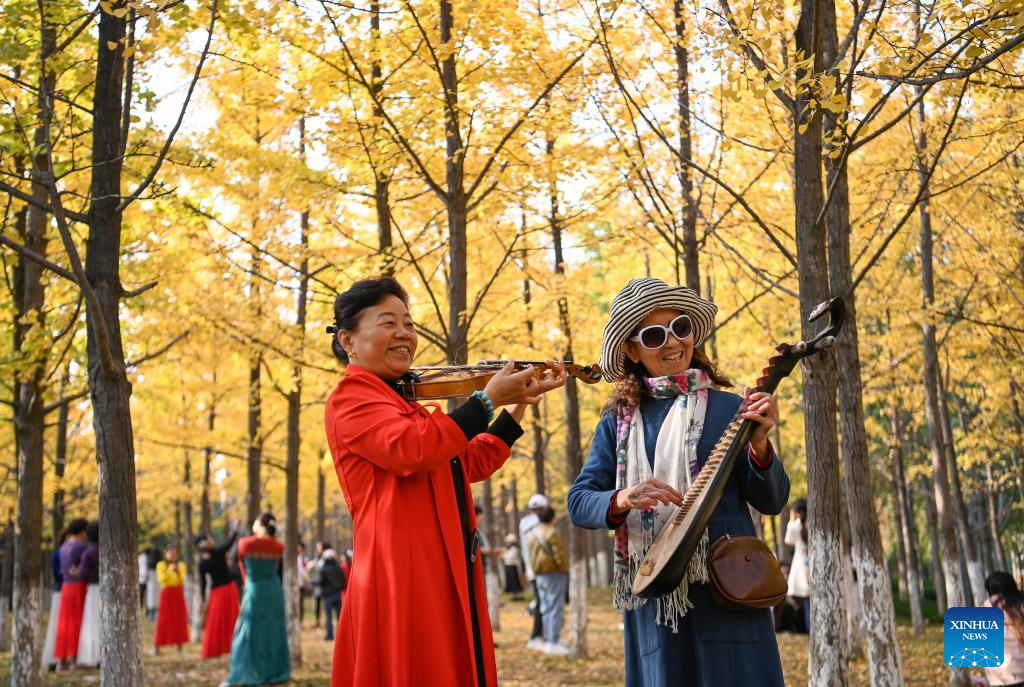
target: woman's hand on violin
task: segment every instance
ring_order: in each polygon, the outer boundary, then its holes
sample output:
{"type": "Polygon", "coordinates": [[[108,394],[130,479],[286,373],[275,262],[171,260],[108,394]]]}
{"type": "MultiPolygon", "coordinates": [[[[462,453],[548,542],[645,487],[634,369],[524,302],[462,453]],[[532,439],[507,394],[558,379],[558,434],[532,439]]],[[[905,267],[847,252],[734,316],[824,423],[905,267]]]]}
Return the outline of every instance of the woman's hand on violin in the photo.
{"type": "Polygon", "coordinates": [[[489,380],[484,390],[495,407],[506,405],[535,404],[539,402],[542,395],[556,388],[563,386],[567,378],[567,374],[562,364],[547,360],[548,368],[542,372],[533,366],[520,371],[515,371],[513,362],[509,362],[489,380]]]}
{"type": "Polygon", "coordinates": [[[764,457],[768,456],[769,433],[777,425],[779,418],[779,412],[776,400],[769,393],[753,391],[744,386],[744,396],[749,406],[740,416],[755,423],[754,430],[750,440],[750,445],[758,456],[764,457]]]}
{"type": "Polygon", "coordinates": [[[617,515],[630,510],[637,509],[644,510],[661,504],[681,506],[683,496],[680,491],[665,483],[654,478],[649,478],[636,485],[621,490],[616,493],[612,509],[613,514],[617,515]]]}

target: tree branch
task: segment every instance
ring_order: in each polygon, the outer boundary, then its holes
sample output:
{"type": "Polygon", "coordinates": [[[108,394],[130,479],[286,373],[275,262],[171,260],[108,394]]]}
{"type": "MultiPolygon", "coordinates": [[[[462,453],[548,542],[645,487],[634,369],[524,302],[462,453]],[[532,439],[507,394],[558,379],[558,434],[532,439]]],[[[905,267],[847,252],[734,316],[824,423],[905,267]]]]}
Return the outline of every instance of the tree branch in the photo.
{"type": "Polygon", "coordinates": [[[61,266],[56,264],[28,248],[16,242],[4,235],[0,233],[0,244],[8,247],[23,256],[50,270],[73,283],[78,283],[78,281],[73,273],[61,266]]]}
{"type": "MultiPolygon", "coordinates": [[[[32,196],[0,180],[0,190],[7,193],[17,199],[32,205],[40,209],[49,214],[54,214],[51,205],[41,203],[32,196]]],[[[79,223],[87,223],[88,219],[86,216],[72,211],[64,210],[65,217],[79,223]]]]}
{"type": "Polygon", "coordinates": [[[840,294],[846,296],[855,291],[859,284],[885,251],[889,245],[909,219],[928,190],[929,184],[945,149],[959,114],[970,80],[965,79],[957,100],[953,115],[944,133],[942,140],[923,181],[920,185],[917,193],[896,225],[851,284],[848,294],[840,294]]]}
{"type": "Polygon", "coordinates": [[[176,122],[167,137],[155,163],[149,173],[136,189],[118,205],[117,211],[122,212],[126,207],[139,198],[145,189],[152,183],[162,164],[184,119],[185,114],[192,97],[211,46],[215,23],[217,18],[218,0],[212,0],[210,21],[209,22],[207,39],[197,65],[176,122]]]}

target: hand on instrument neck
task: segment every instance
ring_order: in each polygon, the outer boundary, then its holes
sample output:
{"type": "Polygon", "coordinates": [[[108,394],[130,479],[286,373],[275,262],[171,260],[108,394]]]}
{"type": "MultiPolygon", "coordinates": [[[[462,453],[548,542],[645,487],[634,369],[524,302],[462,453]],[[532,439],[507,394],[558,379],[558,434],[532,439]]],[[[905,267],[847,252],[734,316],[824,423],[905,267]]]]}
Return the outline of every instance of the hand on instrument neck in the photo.
{"type": "Polygon", "coordinates": [[[544,393],[564,385],[567,378],[567,374],[562,364],[548,361],[549,368],[542,373],[538,368],[530,367],[517,372],[514,368],[514,364],[510,362],[490,379],[484,389],[494,406],[538,403],[544,393]]]}

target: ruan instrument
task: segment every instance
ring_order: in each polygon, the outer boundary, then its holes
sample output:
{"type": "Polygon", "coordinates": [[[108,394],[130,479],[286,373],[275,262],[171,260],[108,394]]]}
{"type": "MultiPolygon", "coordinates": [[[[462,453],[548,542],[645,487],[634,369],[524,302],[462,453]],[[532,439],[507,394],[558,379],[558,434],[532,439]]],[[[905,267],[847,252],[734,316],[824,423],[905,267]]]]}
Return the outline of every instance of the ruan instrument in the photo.
{"type": "MultiPolygon", "coordinates": [[[[675,507],[643,559],[633,582],[631,591],[636,596],[651,598],[668,594],[678,587],[701,540],[713,512],[722,496],[738,458],[746,447],[754,430],[753,421],[738,416],[748,410],[745,400],[712,451],[707,461],[684,494],[682,507],[675,507]]],[[[773,393],[783,379],[789,375],[801,359],[820,353],[833,346],[843,323],[844,305],[842,299],[834,298],[817,306],[808,318],[811,323],[828,313],[830,317],[828,325],[811,341],[780,345],[764,370],[753,391],[773,393]]]]}
{"type": "MultiPolygon", "coordinates": [[[[510,361],[504,360],[481,361],[475,365],[454,365],[414,368],[409,371],[414,374],[412,380],[400,380],[397,384],[400,393],[407,400],[413,401],[465,397],[476,391],[483,390],[490,379],[510,361]]],[[[582,366],[569,361],[560,361],[567,373],[588,384],[596,383],[602,379],[601,369],[597,364],[582,366]]],[[[513,361],[516,370],[522,370],[530,367],[545,369],[549,367],[545,361],[513,361]]]]}

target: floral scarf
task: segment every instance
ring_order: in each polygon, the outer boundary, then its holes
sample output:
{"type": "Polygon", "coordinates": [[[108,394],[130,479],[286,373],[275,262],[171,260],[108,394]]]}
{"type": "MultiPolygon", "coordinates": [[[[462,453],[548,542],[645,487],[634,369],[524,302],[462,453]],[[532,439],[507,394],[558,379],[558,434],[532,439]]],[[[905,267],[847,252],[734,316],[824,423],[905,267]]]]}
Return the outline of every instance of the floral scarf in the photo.
{"type": "MultiPolygon", "coordinates": [[[[653,470],[648,460],[644,439],[643,423],[639,408],[623,408],[618,413],[616,429],[616,489],[624,489],[653,476],[685,493],[700,468],[697,453],[697,444],[703,429],[707,406],[708,390],[712,383],[706,372],[695,368],[678,375],[644,379],[644,394],[655,399],[676,398],[659,432],[653,470]]],[[[614,605],[619,611],[633,610],[645,604],[647,599],[634,596],[630,590],[641,561],[675,507],[659,504],[645,510],[631,510],[615,535],[614,592],[614,605]]],[[[657,599],[656,622],[678,632],[678,620],[693,606],[688,597],[689,583],[709,581],[705,562],[709,535],[705,532],[685,576],[676,590],[657,599]]]]}

